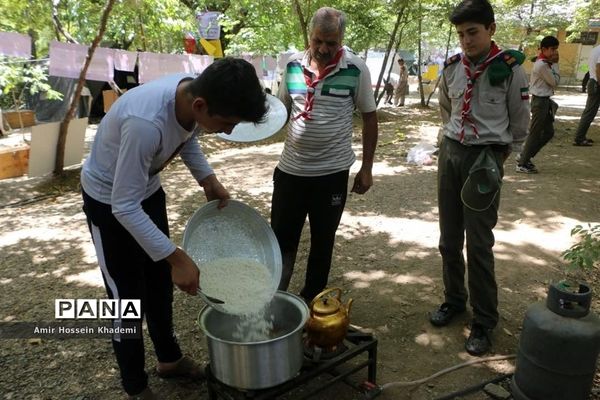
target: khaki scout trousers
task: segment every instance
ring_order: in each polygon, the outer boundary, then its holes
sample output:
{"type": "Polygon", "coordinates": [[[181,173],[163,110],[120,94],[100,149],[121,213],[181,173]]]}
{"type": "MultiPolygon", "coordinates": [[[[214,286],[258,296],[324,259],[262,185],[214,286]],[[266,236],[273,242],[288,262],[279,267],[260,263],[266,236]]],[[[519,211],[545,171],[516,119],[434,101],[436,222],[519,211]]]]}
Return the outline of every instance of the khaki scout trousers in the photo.
{"type": "MultiPolygon", "coordinates": [[[[492,230],[497,222],[500,194],[488,209],[483,211],[475,211],[463,205],[460,194],[463,185],[469,174],[469,170],[484,146],[465,146],[454,140],[444,137],[440,147],[438,166],[438,199],[440,234],[439,250],[442,257],[443,277],[445,289],[445,302],[464,309],[469,293],[474,322],[491,329],[495,327],[498,321],[498,312],[497,285],[495,280],[493,247],[495,239],[492,230]],[[468,276],[468,294],[464,284],[465,262],[462,253],[466,234],[468,276]]],[[[503,156],[507,146],[491,145],[500,172],[503,177],[503,156]]]]}
{"type": "Polygon", "coordinates": [[[405,104],[405,97],[408,93],[408,81],[401,81],[395,89],[394,94],[394,105],[397,106],[399,105],[402,106],[405,104]]]}
{"type": "Polygon", "coordinates": [[[551,108],[551,101],[549,97],[544,97],[532,96],[531,105],[531,120],[529,129],[529,133],[520,156],[519,165],[526,165],[553,137],[555,132],[553,124],[554,118],[551,108]]]}

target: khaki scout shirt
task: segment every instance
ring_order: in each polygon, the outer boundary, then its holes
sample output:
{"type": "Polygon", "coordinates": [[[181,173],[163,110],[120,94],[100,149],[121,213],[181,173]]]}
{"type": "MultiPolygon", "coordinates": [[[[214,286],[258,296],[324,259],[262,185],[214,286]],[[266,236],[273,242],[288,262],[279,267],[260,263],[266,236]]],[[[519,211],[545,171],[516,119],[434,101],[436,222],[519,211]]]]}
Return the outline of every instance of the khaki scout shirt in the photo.
{"type": "MultiPolygon", "coordinates": [[[[528,82],[526,74],[521,65],[512,67],[512,74],[495,87],[490,84],[488,76],[489,69],[484,70],[475,83],[471,100],[471,118],[477,128],[479,137],[476,137],[470,123],[465,121],[465,128],[464,145],[506,144],[517,150],[525,140],[530,118],[530,108],[528,99],[528,82]]],[[[462,62],[458,61],[447,66],[443,71],[440,87],[439,100],[443,124],[443,131],[444,135],[458,142],[461,129],[463,98],[467,85],[467,79],[462,62]]],[[[473,73],[475,65],[471,65],[473,73]]]]}
{"type": "Polygon", "coordinates": [[[554,93],[554,89],[558,86],[560,79],[559,68],[557,63],[553,63],[540,59],[539,59],[534,63],[531,75],[530,88],[530,94],[541,97],[551,97],[554,93]]]}

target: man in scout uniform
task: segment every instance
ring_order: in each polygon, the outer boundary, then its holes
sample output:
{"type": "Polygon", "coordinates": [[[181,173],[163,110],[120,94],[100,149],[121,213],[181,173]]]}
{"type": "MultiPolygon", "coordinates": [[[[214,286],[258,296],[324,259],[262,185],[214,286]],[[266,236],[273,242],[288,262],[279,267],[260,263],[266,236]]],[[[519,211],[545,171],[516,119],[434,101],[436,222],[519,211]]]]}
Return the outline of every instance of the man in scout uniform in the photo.
{"type": "Polygon", "coordinates": [[[528,136],[522,151],[518,157],[517,162],[516,172],[529,174],[539,172],[531,160],[554,136],[554,118],[558,105],[551,98],[560,80],[559,67],[558,68],[559,54],[558,50],[559,40],[551,35],[543,38],[540,44],[540,51],[535,60],[530,80],[531,106],[531,122],[528,136]]]}
{"type": "Polygon", "coordinates": [[[468,294],[473,312],[470,334],[464,347],[470,354],[478,356],[487,353],[491,346],[490,334],[498,321],[497,285],[495,280],[493,247],[494,241],[493,229],[497,221],[503,164],[514,146],[519,146],[524,141],[529,120],[528,85],[526,74],[520,65],[525,56],[515,51],[503,51],[491,40],[496,28],[493,9],[486,0],[463,0],[452,12],[450,20],[455,26],[463,52],[447,60],[440,84],[440,106],[443,123],[443,137],[440,148],[438,166],[438,199],[440,231],[439,249],[442,257],[445,300],[440,307],[431,313],[430,322],[435,326],[446,326],[456,315],[465,311],[468,294]],[[466,234],[467,248],[468,293],[464,285],[465,263],[462,253],[466,234]]]}
{"type": "Polygon", "coordinates": [[[343,47],[345,14],[327,6],[316,11],[310,22],[310,48],[306,51],[291,56],[286,65],[278,95],[290,113],[287,138],[273,177],[274,189],[272,200],[271,223],[282,251],[283,263],[282,277],[279,289],[287,291],[292,275],[298,246],[307,214],[310,225],[311,242],[304,287],[299,294],[309,302],[326,287],[331,263],[335,235],[346,202],[349,171],[356,158],[352,148],[353,114],[355,107],[360,112],[363,120],[362,136],[363,140],[362,164],[353,182],[352,192],[363,194],[373,185],[372,168],[378,133],[376,109],[369,70],[361,59],[343,47]]]}

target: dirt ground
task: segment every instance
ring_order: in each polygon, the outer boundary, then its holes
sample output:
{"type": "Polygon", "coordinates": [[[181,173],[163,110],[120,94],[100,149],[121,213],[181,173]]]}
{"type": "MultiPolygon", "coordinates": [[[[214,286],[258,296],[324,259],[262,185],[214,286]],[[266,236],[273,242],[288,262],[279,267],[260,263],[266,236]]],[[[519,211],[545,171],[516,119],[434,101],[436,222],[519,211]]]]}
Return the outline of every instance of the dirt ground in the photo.
{"type": "MultiPolygon", "coordinates": [[[[365,195],[350,195],[337,237],[329,287],[342,287],[344,300],[352,298],[351,323],[374,334],[378,340],[377,384],[417,380],[472,358],[464,350],[469,313],[446,328],[433,328],[426,317],[443,299],[440,259],[437,249],[438,223],[436,200],[436,166],[407,165],[406,152],[420,141],[435,144],[440,120],[435,102],[427,109],[420,108],[413,93],[406,108],[380,108],[380,140],[374,168],[374,187],[365,195]]],[[[539,175],[517,175],[513,156],[507,162],[495,248],[501,319],[494,335],[493,355],[515,354],[523,317],[529,304],[544,299],[547,285],[566,276],[560,254],[572,244],[569,232],[577,223],[600,223],[600,125],[597,118],[588,136],[596,141],[595,147],[573,147],[571,142],[586,96],[573,90],[559,92],[556,99],[560,106],[555,138],[534,160],[540,171],[539,175]]],[[[60,180],[19,178],[0,181],[0,322],[19,321],[42,323],[53,320],[55,298],[105,298],[105,294],[81,206],[77,168],[60,180]]],[[[0,339],[0,399],[62,399],[83,400],[124,398],[109,339],[52,340],[0,339]]],[[[235,198],[250,204],[268,219],[272,187],[271,176],[284,143],[282,134],[255,145],[231,144],[210,136],[201,141],[217,174],[235,198]]],[[[392,388],[381,393],[379,399],[433,399],[512,371],[514,359],[468,367],[432,380],[413,389],[392,388]]],[[[162,173],[163,185],[167,193],[172,236],[180,244],[185,224],[195,210],[205,203],[205,198],[179,160],[162,173]]],[[[198,360],[208,361],[205,338],[195,322],[203,303],[177,290],[174,303],[176,328],[183,351],[198,360]]],[[[151,387],[164,399],[207,399],[206,383],[162,380],[154,373],[155,359],[147,340],[147,364],[151,387]]],[[[365,398],[341,382],[313,398],[317,399],[358,399],[365,398]]],[[[291,291],[297,292],[301,286],[309,236],[308,229],[304,232],[291,291]]],[[[589,281],[597,294],[600,288],[597,271],[575,277],[589,281]]],[[[361,152],[358,122],[355,137],[356,151],[361,152]]],[[[357,382],[367,379],[364,370],[353,376],[357,382]]],[[[480,392],[463,398],[486,399],[486,395],[480,392]]],[[[600,313],[600,303],[596,294],[592,309],[600,313]]]]}

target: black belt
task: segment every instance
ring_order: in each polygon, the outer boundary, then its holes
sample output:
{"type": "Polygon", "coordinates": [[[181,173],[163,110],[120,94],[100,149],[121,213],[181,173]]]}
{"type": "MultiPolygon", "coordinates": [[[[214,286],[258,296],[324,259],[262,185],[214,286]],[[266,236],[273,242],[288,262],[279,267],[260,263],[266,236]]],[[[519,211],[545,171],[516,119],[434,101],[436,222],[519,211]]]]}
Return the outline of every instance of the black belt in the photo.
{"type": "Polygon", "coordinates": [[[508,150],[509,146],[508,144],[501,144],[497,143],[491,144],[465,144],[461,143],[458,141],[453,139],[446,136],[444,137],[455,142],[456,143],[461,145],[465,147],[476,149],[483,149],[488,146],[492,148],[492,150],[501,152],[505,152],[508,150]]]}
{"type": "Polygon", "coordinates": [[[492,150],[500,152],[504,152],[508,150],[509,145],[507,144],[487,144],[483,145],[467,145],[467,147],[484,149],[486,147],[490,147],[492,150]]]}

